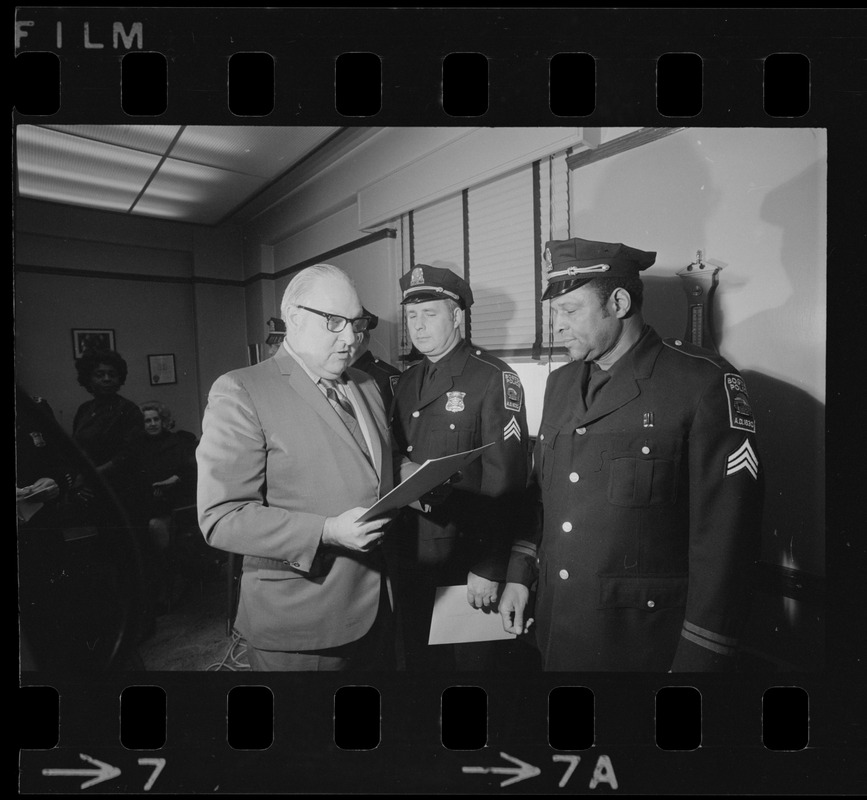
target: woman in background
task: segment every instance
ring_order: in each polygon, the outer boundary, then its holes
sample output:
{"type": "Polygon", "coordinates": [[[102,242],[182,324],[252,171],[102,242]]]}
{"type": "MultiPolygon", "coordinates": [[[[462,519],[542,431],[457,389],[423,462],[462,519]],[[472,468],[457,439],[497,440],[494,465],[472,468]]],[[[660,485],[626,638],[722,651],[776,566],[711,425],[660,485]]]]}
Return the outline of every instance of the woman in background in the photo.
{"type": "Polygon", "coordinates": [[[145,437],[138,443],[135,451],[137,469],[146,497],[144,512],[146,518],[151,546],[156,552],[157,563],[156,588],[156,603],[157,613],[167,609],[172,600],[169,570],[176,566],[171,564],[172,526],[173,510],[195,504],[196,480],[195,437],[186,431],[174,432],[175,423],[170,410],[166,405],[157,401],[148,401],[138,406],[143,416],[145,437]]]}
{"type": "MultiPolygon", "coordinates": [[[[144,437],[143,418],[138,405],[118,394],[127,377],[127,363],[117,352],[110,350],[91,350],[85,352],[75,363],[79,384],[92,395],[92,399],[84,403],[78,408],[73,421],[73,439],[116,493],[130,516],[135,517],[139,500],[132,460],[136,444],[144,437]]],[[[86,504],[93,498],[93,492],[79,476],[75,486],[80,499],[86,504]]]]}

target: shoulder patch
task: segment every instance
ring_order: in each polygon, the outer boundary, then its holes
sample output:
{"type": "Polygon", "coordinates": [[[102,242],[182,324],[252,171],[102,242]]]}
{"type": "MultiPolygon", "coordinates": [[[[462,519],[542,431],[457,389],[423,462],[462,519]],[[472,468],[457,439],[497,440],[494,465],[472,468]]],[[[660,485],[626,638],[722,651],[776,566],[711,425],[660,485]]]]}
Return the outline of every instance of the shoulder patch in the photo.
{"type": "Polygon", "coordinates": [[[694,358],[699,358],[708,362],[720,368],[725,368],[728,364],[723,357],[714,352],[690,343],[680,339],[663,339],[663,344],[670,349],[694,358]]]}
{"type": "Polygon", "coordinates": [[[731,428],[742,430],[752,433],[756,432],[756,423],[749,400],[744,379],[736,373],[725,373],[724,378],[725,388],[727,396],[731,428]]]}
{"type": "Polygon", "coordinates": [[[523,399],[523,388],[519,377],[516,373],[510,372],[503,372],[504,407],[508,410],[516,412],[520,412],[522,407],[523,399]]]}

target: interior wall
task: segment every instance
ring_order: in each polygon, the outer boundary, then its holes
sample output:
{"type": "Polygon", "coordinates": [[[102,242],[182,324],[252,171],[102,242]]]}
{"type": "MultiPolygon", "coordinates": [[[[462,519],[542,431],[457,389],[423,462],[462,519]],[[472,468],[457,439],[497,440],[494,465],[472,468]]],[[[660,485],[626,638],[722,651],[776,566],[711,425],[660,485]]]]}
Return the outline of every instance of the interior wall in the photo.
{"type": "Polygon", "coordinates": [[[16,204],[15,257],[15,377],[30,393],[42,396],[50,403],[63,427],[70,432],[76,408],[91,396],[78,384],[74,365],[72,328],[114,329],[116,348],[128,363],[129,375],[120,393],[134,402],[156,399],[170,406],[179,427],[199,435],[204,402],[210,382],[228,368],[245,364],[243,293],[240,280],[241,252],[237,232],[115,214],[19,198],[16,204]],[[175,354],[177,383],[150,386],[148,354],[175,354]],[[196,283],[198,272],[207,283],[196,283]]]}
{"type": "Polygon", "coordinates": [[[584,166],[572,172],[572,236],[623,243],[658,252],[656,264],[644,273],[646,289],[645,318],[664,336],[684,336],[688,300],[676,272],[691,262],[700,249],[706,258],[724,263],[715,297],[714,333],[720,352],[744,373],[757,421],[757,439],[768,480],[762,553],[763,560],[824,575],[824,431],[826,316],[826,189],[827,143],[824,129],[695,128],[685,130],[634,150],[584,166]]]}

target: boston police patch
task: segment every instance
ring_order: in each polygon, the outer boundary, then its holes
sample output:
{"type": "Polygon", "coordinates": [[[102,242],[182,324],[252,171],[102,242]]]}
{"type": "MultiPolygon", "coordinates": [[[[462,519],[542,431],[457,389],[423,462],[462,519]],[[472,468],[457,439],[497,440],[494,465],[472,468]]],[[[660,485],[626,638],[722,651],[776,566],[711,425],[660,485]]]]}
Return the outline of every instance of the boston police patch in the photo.
{"type": "Polygon", "coordinates": [[[511,372],[503,372],[504,405],[507,410],[518,412],[521,410],[523,398],[523,388],[519,376],[511,372]]]}
{"type": "Polygon", "coordinates": [[[745,382],[741,376],[733,373],[725,373],[724,378],[727,395],[730,420],[730,426],[734,429],[739,429],[755,434],[756,424],[748,396],[745,382]]]}

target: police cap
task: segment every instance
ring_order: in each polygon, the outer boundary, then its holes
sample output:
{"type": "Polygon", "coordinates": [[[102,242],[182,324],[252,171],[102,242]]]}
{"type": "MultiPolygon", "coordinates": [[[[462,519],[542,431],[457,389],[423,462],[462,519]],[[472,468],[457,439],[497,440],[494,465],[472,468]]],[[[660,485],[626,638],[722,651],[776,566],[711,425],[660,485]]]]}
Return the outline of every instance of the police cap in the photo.
{"type": "Polygon", "coordinates": [[[545,256],[548,269],[547,275],[548,285],[542,296],[543,301],[559,296],[575,289],[596,278],[605,277],[632,277],[654,264],[657,253],[640,250],[623,244],[572,238],[567,240],[555,240],[547,242],[545,256]]]}
{"type": "Polygon", "coordinates": [[[452,299],[459,303],[460,307],[465,309],[471,306],[473,302],[472,290],[467,282],[449,269],[422,264],[416,264],[411,271],[401,277],[399,282],[402,293],[401,305],[444,299],[452,299]]]}

